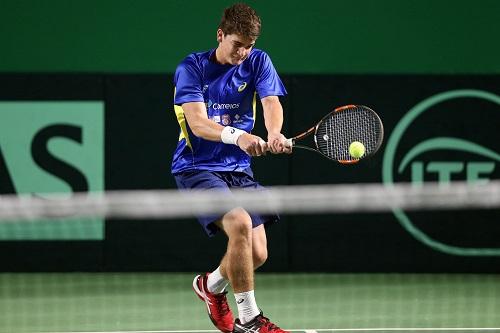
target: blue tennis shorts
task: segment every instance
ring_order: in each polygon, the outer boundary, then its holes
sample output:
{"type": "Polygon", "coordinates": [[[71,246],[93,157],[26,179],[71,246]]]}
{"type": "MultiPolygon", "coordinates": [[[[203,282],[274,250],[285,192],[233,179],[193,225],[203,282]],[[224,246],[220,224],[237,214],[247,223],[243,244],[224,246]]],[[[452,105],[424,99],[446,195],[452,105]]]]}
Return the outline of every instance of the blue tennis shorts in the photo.
{"type": "MultiPolygon", "coordinates": [[[[213,171],[197,170],[195,171],[187,171],[180,173],[174,175],[177,185],[179,189],[216,189],[225,193],[231,193],[231,188],[240,188],[258,191],[265,191],[265,188],[253,179],[252,175],[244,172],[223,172],[213,171]]],[[[210,237],[214,236],[220,229],[214,222],[220,219],[224,214],[219,215],[201,216],[197,217],[199,222],[210,237]]],[[[264,215],[248,213],[251,216],[253,228],[265,223],[269,224],[279,221],[279,216],[275,214],[264,215]]]]}

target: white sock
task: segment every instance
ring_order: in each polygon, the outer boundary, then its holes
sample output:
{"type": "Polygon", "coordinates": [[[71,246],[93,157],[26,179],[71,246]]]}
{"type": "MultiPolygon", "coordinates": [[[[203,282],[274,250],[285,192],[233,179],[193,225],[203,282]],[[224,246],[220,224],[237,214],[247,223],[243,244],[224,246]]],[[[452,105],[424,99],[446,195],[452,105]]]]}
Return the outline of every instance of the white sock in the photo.
{"type": "Polygon", "coordinates": [[[261,313],[260,312],[257,306],[254,294],[254,290],[241,293],[236,293],[234,294],[236,301],[238,309],[240,324],[244,324],[252,320],[261,313]]]}
{"type": "Polygon", "coordinates": [[[228,281],[221,275],[220,270],[220,265],[216,270],[208,275],[207,284],[208,291],[215,294],[223,293],[228,284],[228,281]]]}

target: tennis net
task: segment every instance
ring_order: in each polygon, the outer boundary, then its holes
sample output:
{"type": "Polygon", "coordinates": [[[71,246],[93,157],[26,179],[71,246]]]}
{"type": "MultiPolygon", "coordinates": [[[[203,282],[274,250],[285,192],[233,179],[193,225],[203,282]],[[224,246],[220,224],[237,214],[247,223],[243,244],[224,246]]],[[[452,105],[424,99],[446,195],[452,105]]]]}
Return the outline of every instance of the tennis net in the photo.
{"type": "MultiPolygon", "coordinates": [[[[62,241],[4,240],[0,242],[3,259],[19,265],[0,274],[0,332],[216,332],[207,316],[205,307],[191,290],[191,282],[199,267],[193,262],[205,260],[188,257],[194,253],[208,251],[215,261],[205,263],[205,270],[214,269],[223,252],[225,241],[223,235],[214,239],[219,253],[208,250],[198,236],[182,236],[183,231],[198,227],[193,217],[202,214],[219,214],[237,206],[258,213],[280,212],[284,225],[273,227],[269,234],[271,253],[268,264],[271,268],[256,275],[256,298],[266,315],[282,327],[299,332],[354,330],[377,331],[443,331],[482,332],[500,330],[500,250],[499,237],[500,181],[492,181],[485,184],[454,182],[447,184],[357,184],[274,187],[265,192],[235,191],[233,195],[225,196],[209,191],[119,191],[99,193],[78,193],[72,196],[53,194],[38,196],[0,196],[0,234],[5,226],[21,229],[26,225],[47,224],[53,235],[73,229],[80,233],[87,219],[103,218],[105,231],[102,240],[66,240],[62,241]],[[27,253],[56,261],[65,256],[57,251],[72,250],[75,262],[88,260],[83,253],[89,243],[99,247],[102,256],[91,272],[76,264],[70,271],[52,266],[31,272],[26,262],[37,261],[23,256],[27,253]],[[174,266],[139,269],[125,265],[139,258],[153,261],[148,240],[138,241],[144,237],[155,237],[171,243],[162,254],[174,266]],[[114,257],[106,253],[114,246],[123,247],[127,257],[123,266],[110,264],[114,257]],[[24,251],[32,247],[53,251],[49,254],[24,251]],[[170,236],[154,235],[156,230],[171,232],[170,236]],[[74,250],[75,243],[83,247],[80,252],[74,250]],[[357,234],[350,239],[347,234],[355,230],[357,234]]],[[[236,312],[234,298],[229,294],[230,307],[236,312]]]]}
{"type": "Polygon", "coordinates": [[[47,194],[42,197],[26,196],[1,196],[0,201],[0,220],[8,221],[44,218],[67,218],[92,217],[121,218],[173,218],[225,212],[235,207],[241,207],[256,213],[280,212],[290,214],[341,213],[390,211],[395,209],[416,210],[464,209],[481,208],[500,208],[500,181],[495,180],[484,184],[480,183],[456,182],[444,184],[438,183],[426,183],[425,186],[406,183],[388,185],[376,184],[292,186],[275,187],[265,192],[255,192],[244,190],[234,190],[231,195],[208,191],[151,190],[147,191],[113,191],[105,193],[76,193],[70,198],[65,194],[47,194]]]}

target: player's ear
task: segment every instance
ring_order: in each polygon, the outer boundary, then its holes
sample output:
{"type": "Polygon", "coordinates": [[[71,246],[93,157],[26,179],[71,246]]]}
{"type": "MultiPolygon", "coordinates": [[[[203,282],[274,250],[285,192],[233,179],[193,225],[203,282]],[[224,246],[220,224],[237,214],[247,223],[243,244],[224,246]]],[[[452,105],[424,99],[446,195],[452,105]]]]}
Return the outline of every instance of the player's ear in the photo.
{"type": "Polygon", "coordinates": [[[224,32],[220,29],[218,29],[217,32],[217,40],[220,44],[222,41],[222,39],[224,35],[224,32]]]}

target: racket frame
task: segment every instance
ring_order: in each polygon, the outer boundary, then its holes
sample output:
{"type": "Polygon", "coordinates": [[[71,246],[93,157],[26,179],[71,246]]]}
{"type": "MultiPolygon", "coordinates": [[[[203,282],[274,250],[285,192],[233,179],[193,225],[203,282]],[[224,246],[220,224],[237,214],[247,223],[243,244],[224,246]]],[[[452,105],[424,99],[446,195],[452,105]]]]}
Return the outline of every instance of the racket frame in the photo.
{"type": "Polygon", "coordinates": [[[350,104],[348,105],[340,106],[327,114],[314,126],[310,128],[304,132],[298,135],[291,138],[287,139],[287,145],[316,152],[325,157],[329,159],[337,162],[343,164],[353,164],[357,163],[362,159],[369,157],[376,153],[381,146],[383,141],[384,132],[383,123],[378,115],[375,111],[368,107],[363,105],[358,105],[350,104]],[[332,158],[320,151],[317,141],[317,136],[316,136],[318,128],[322,123],[325,119],[329,118],[333,114],[343,111],[350,108],[354,108],[355,107],[361,107],[373,113],[377,119],[380,126],[380,133],[377,144],[373,151],[366,155],[358,159],[348,160],[339,160],[332,158]],[[313,147],[297,144],[296,142],[305,138],[311,135],[314,132],[314,143],[317,148],[311,148],[313,147]]]}

